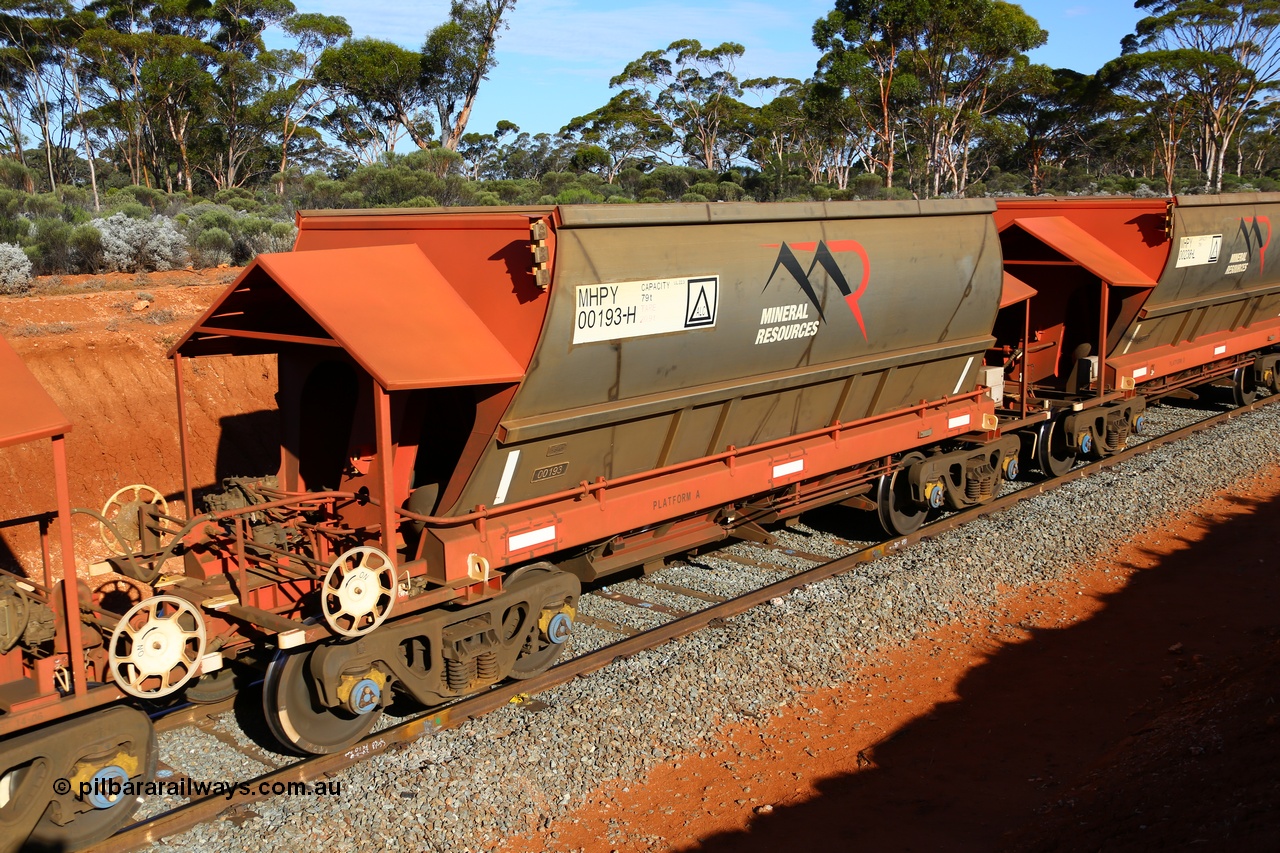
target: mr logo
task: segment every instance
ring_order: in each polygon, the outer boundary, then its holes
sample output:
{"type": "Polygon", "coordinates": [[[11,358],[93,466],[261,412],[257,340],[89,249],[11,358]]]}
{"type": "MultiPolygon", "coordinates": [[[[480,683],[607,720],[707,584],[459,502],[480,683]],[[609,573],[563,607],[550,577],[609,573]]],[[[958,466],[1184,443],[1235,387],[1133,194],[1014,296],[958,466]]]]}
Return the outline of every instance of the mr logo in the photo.
{"type": "Polygon", "coordinates": [[[1269,218],[1265,216],[1257,216],[1248,220],[1241,218],[1239,224],[1239,228],[1251,255],[1255,247],[1257,247],[1260,261],[1259,268],[1260,273],[1265,271],[1265,254],[1271,240],[1271,224],[1269,218]],[[1261,226],[1265,226],[1266,237],[1263,237],[1263,230],[1261,226]]]}
{"type": "MultiPolygon", "coordinates": [[[[767,289],[780,269],[787,270],[817,310],[821,319],[826,320],[817,292],[810,278],[815,269],[820,266],[841,292],[865,340],[867,336],[859,301],[867,289],[870,276],[870,264],[866,250],[859,242],[852,240],[839,240],[802,243],[780,244],[777,258],[765,287],[767,289]],[[856,290],[852,289],[846,276],[835,256],[843,253],[854,253],[861,262],[861,280],[856,290]],[[815,253],[806,271],[797,256],[797,253],[815,253]]],[[[779,244],[765,244],[772,248],[779,244]]]]}

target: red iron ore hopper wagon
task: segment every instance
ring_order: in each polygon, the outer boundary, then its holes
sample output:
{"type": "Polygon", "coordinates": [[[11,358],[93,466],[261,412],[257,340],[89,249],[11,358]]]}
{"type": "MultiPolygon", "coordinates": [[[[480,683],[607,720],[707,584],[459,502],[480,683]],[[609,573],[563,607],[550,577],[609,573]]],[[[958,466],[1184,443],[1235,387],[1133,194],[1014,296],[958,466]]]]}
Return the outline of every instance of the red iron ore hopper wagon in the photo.
{"type": "Polygon", "coordinates": [[[765,536],[761,526],[822,504],[843,501],[924,520],[910,499],[961,507],[989,499],[1020,449],[1016,436],[999,437],[994,404],[979,384],[1004,286],[992,205],[983,201],[880,204],[724,205],[324,212],[302,214],[295,252],[260,256],[172,349],[182,403],[188,360],[277,352],[282,441],[278,476],[230,481],[205,500],[210,512],[175,532],[162,522],[148,528],[158,543],[179,538],[186,571],[176,577],[142,578],[201,611],[224,656],[267,643],[279,650],[266,675],[266,713],[274,733],[298,751],[340,750],[368,730],[396,689],[429,706],[510,677],[527,677],[550,666],[571,631],[580,581],[659,561],[663,555],[727,538],[765,536]]]}

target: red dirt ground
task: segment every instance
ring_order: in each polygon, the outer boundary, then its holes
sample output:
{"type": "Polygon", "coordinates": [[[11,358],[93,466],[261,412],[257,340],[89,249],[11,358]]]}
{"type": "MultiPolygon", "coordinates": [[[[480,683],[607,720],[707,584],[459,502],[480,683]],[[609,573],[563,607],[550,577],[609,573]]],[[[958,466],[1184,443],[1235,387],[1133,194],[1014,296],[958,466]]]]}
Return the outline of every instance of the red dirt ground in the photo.
{"type": "Polygon", "coordinates": [[[1041,589],[1009,591],[998,620],[940,626],[877,664],[854,671],[850,688],[818,692],[763,725],[739,725],[704,758],[688,757],[656,768],[642,785],[604,785],[588,802],[544,832],[509,841],[503,851],[776,851],[781,849],[925,851],[1280,850],[1280,568],[1275,531],[1280,512],[1279,467],[1241,491],[1219,497],[1130,543],[1121,553],[1070,580],[1041,589]]]}
{"type": "MultiPolygon", "coordinates": [[[[173,367],[163,355],[235,276],[234,269],[127,275],[61,277],[54,286],[45,279],[31,296],[0,298],[0,331],[74,424],[67,440],[72,505],[101,509],[107,497],[119,487],[145,481],[181,503],[181,476],[173,367]]],[[[216,477],[274,471],[279,461],[274,436],[275,366],[271,356],[239,359],[211,359],[191,364],[186,375],[194,479],[197,486],[213,484],[216,477]]],[[[7,519],[53,508],[52,458],[47,441],[0,450],[0,510],[7,519]]],[[[4,530],[0,561],[17,561],[29,568],[39,566],[38,543],[33,528],[4,530]]],[[[106,555],[94,523],[81,516],[75,523],[78,562],[82,568],[106,555]]]]}

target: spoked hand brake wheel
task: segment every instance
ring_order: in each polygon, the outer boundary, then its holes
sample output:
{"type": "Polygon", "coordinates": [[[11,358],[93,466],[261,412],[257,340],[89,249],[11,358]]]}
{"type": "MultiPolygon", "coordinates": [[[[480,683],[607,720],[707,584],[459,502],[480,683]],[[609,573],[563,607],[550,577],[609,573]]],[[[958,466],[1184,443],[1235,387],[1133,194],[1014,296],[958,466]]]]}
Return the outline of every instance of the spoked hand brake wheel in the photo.
{"type": "Polygon", "coordinates": [[[161,514],[167,514],[168,506],[163,494],[157,489],[145,484],[133,484],[117,490],[104,504],[100,515],[110,524],[99,524],[101,541],[117,556],[139,552],[141,543],[141,514],[145,507],[158,507],[161,514]]]}

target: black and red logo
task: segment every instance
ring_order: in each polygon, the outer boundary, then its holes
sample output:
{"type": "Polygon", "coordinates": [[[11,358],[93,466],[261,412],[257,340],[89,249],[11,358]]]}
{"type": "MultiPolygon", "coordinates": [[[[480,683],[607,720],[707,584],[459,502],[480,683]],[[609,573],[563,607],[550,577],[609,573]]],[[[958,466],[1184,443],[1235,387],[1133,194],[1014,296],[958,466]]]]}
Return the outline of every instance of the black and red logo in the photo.
{"type": "Polygon", "coordinates": [[[1251,256],[1254,248],[1258,248],[1258,254],[1260,259],[1259,272],[1265,272],[1265,254],[1271,240],[1271,224],[1269,218],[1265,216],[1256,216],[1249,220],[1241,218],[1239,226],[1251,256]],[[1262,229],[1265,224],[1266,236],[1263,238],[1262,229]]]}
{"type": "Polygon", "coordinates": [[[787,270],[817,310],[821,319],[826,320],[817,292],[810,277],[815,270],[820,267],[841,292],[865,340],[867,336],[859,301],[867,289],[870,277],[870,265],[866,249],[856,240],[836,240],[830,241],[772,244],[766,244],[769,248],[778,247],[779,251],[774,267],[766,284],[767,289],[780,269],[787,270]],[[851,288],[848,278],[838,262],[836,254],[853,253],[861,262],[861,279],[856,289],[851,288]],[[806,271],[797,253],[804,254],[813,253],[813,258],[806,271]]]}

